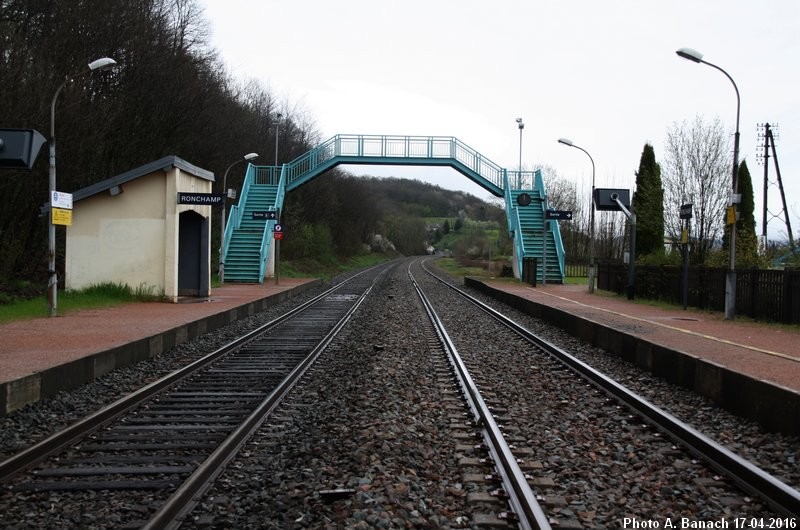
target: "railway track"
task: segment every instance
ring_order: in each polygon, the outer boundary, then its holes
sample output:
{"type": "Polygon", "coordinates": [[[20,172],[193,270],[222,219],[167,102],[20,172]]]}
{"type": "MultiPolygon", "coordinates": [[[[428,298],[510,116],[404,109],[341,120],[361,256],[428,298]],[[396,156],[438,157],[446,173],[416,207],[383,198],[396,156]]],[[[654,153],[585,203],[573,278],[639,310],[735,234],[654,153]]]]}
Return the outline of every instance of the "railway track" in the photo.
{"type": "Polygon", "coordinates": [[[79,495],[73,502],[114,503],[117,492],[125,492],[128,505],[136,495],[139,517],[132,526],[146,528],[168,528],[191,507],[191,498],[209,484],[239,447],[277,405],[364,300],[376,280],[387,269],[385,265],[367,270],[335,286],[295,309],[181,369],[150,384],[0,463],[0,481],[11,494],[24,496],[27,502],[47,501],[55,492],[79,495]]]}
{"type": "MultiPolygon", "coordinates": [[[[321,528],[629,528],[686,517],[689,522],[752,520],[790,522],[797,509],[798,492],[724,449],[706,465],[714,444],[675,420],[661,427],[661,413],[651,406],[636,405],[633,393],[538,338],[490,308],[456,293],[451,284],[422,269],[419,259],[408,266],[390,265],[379,281],[357,291],[328,291],[318,299],[334,306],[349,306],[347,323],[328,333],[316,351],[314,366],[298,367],[294,354],[312,347],[302,339],[322,321],[330,331],[336,319],[325,310],[303,323],[293,319],[285,323],[289,340],[273,334],[239,343],[238,350],[275,350],[276,365],[248,364],[247,356],[185,379],[194,389],[172,381],[173,396],[137,405],[137,412],[125,420],[93,419],[104,426],[88,442],[72,443],[61,455],[78,456],[83,462],[47,459],[39,469],[106,467],[105,486],[122,487],[123,501],[105,489],[63,491],[34,486],[75,480],[40,473],[12,485],[0,499],[0,508],[27,502],[28,513],[59,513],[57,502],[88,503],[63,527],[86,528],[321,528]],[[91,446],[101,443],[144,444],[153,421],[166,417],[171,428],[147,465],[165,468],[147,479],[165,482],[160,487],[124,489],[123,483],[139,480],[116,472],[143,464],[113,460],[123,453],[91,446]],[[176,442],[179,433],[190,433],[195,442],[218,430],[242,431],[230,450],[187,448],[176,442]],[[295,372],[290,393],[281,401],[247,396],[257,387],[282,379],[288,370],[295,372]],[[238,429],[232,418],[241,403],[251,399],[271,414],[238,429]],[[732,457],[734,472],[728,477],[726,459],[732,457]],[[214,403],[197,401],[204,392],[214,403]],[[89,446],[91,457],[79,455],[89,446]]],[[[24,469],[35,467],[37,458],[27,457],[24,469]]]]}
{"type": "MultiPolygon", "coordinates": [[[[470,411],[471,420],[475,425],[480,427],[482,440],[491,459],[494,463],[500,488],[492,489],[490,493],[507,499],[513,514],[511,518],[507,512],[501,512],[501,519],[517,523],[522,530],[538,529],[550,529],[551,525],[528,482],[527,478],[495,418],[495,414],[485,400],[448,334],[445,326],[438,316],[431,302],[414,278],[409,265],[408,274],[438,338],[439,345],[446,355],[455,375],[462,393],[470,411]]],[[[484,514],[484,520],[489,520],[489,514],[484,514]]]]}
{"type": "MultiPolygon", "coordinates": [[[[770,507],[779,521],[781,516],[796,516],[800,511],[800,492],[681,421],[575,357],[534,334],[508,317],[425,268],[427,276],[479,309],[488,318],[482,326],[478,320],[470,319],[470,330],[493,329],[492,321],[517,334],[528,346],[523,346],[524,356],[516,359],[515,365],[521,365],[534,360],[537,370],[545,360],[559,379],[574,380],[573,388],[585,388],[583,400],[605,407],[609,407],[608,395],[613,401],[615,409],[623,405],[635,415],[609,412],[612,417],[626,424],[626,428],[637,433],[646,440],[670,439],[680,447],[671,447],[664,450],[679,455],[684,450],[694,456],[688,460],[694,466],[704,462],[718,474],[710,474],[710,484],[719,485],[726,481],[736,485],[749,495],[753,495],[770,507]],[[548,359],[532,360],[533,351],[541,352],[548,359]]],[[[491,382],[497,380],[497,375],[488,375],[482,362],[484,356],[479,353],[469,365],[482,375],[484,386],[499,394],[503,392],[491,382]]],[[[607,414],[595,410],[595,417],[608,418],[607,414]]],[[[452,301],[438,307],[453,308],[452,301]]],[[[581,419],[588,424],[591,417],[587,415],[581,419]]],[[[457,325],[452,318],[448,325],[457,325]]],[[[474,338],[473,342],[480,342],[480,338],[474,338]]],[[[648,450],[646,445],[639,450],[648,450]]],[[[467,338],[463,343],[471,342],[467,338]]]]}

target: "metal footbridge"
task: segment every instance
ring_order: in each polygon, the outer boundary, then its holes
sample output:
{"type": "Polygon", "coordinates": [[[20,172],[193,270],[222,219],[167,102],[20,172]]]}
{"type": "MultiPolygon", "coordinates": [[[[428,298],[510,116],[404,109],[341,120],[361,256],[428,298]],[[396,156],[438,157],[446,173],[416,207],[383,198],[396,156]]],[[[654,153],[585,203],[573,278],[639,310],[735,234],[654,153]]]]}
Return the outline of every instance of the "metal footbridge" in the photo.
{"type": "Polygon", "coordinates": [[[448,166],[459,172],[495,196],[504,198],[508,229],[514,243],[513,269],[516,277],[520,278],[524,265],[536,260],[536,280],[563,284],[564,272],[564,251],[558,224],[554,222],[546,223],[547,195],[540,171],[515,171],[504,169],[454,137],[434,136],[336,135],[298,158],[281,166],[248,166],[238,204],[231,208],[221,250],[225,281],[259,283],[266,277],[274,275],[274,258],[273,231],[276,221],[268,212],[280,212],[286,193],[302,185],[341,164],[419,166],[448,166]]]}

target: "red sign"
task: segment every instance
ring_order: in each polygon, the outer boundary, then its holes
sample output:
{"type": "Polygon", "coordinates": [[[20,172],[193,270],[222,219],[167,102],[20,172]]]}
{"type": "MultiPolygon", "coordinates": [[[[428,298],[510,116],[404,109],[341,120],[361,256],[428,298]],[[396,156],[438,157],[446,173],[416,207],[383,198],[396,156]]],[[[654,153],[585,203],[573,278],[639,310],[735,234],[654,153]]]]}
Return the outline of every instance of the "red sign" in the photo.
{"type": "Polygon", "coordinates": [[[282,232],[274,232],[274,239],[278,240],[282,240],[284,235],[284,233],[282,232]]]}

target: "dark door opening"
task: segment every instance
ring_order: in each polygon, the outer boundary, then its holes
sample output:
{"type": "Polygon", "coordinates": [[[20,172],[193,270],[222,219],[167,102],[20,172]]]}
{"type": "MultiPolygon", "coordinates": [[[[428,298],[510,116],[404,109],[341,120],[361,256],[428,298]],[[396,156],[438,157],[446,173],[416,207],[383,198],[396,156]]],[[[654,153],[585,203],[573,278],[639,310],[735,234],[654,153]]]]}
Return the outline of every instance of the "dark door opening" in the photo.
{"type": "Polygon", "coordinates": [[[208,220],[194,211],[187,211],[179,214],[178,275],[178,296],[208,296],[209,274],[209,227],[208,220]]]}

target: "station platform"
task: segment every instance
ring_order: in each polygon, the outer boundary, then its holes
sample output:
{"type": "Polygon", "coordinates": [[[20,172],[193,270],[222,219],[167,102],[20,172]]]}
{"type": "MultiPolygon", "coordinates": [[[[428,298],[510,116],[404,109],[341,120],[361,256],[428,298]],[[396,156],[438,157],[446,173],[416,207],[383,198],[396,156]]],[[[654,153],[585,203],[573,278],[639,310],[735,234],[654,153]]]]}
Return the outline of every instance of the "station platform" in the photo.
{"type": "Polygon", "coordinates": [[[465,283],[526,313],[560,327],[571,334],[637,365],[671,382],[691,389],[734,413],[759,422],[767,429],[798,435],[800,431],[800,327],[757,322],[744,318],[726,320],[722,313],[658,305],[645,300],[631,301],[624,296],[597,290],[589,294],[588,285],[549,284],[534,286],[516,281],[465,278],[465,283]]]}
{"type": "MultiPolygon", "coordinates": [[[[768,429],[800,435],[800,328],[738,319],[726,321],[720,313],[668,307],[633,300],[603,291],[589,293],[586,285],[547,284],[535,287],[516,281],[465,278],[465,283],[627,360],[671,382],[691,389],[737,414],[759,421],[768,429]]],[[[319,284],[319,280],[287,278],[262,284],[228,284],[213,289],[210,298],[186,298],[180,303],[139,303],[0,324],[0,417],[33,402],[85,383],[112,370],[157,355],[178,344],[248,316],[319,284]]]]}
{"type": "Polygon", "coordinates": [[[0,324],[0,416],[6,415],[28,404],[88,382],[116,368],[158,355],[172,347],[274,305],[319,284],[317,279],[280,278],[278,285],[272,278],[261,284],[226,284],[212,289],[211,296],[202,298],[190,297],[180,298],[179,303],[157,302],[133,303],[107,308],[77,311],[54,317],[35,318],[0,324]]]}

